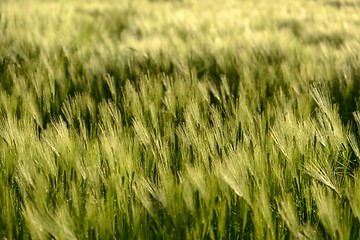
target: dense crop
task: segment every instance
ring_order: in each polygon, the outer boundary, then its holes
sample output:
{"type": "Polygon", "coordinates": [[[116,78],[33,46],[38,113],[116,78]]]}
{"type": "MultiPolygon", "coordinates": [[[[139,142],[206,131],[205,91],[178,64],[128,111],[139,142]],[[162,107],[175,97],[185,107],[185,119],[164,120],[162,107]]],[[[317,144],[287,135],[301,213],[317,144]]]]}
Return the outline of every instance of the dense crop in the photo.
{"type": "Polygon", "coordinates": [[[360,174],[359,170],[360,148],[360,97],[360,5],[358,1],[263,0],[155,1],[135,0],[118,2],[104,1],[4,1],[0,3],[0,238],[15,239],[311,239],[360,239],[360,174]]]}

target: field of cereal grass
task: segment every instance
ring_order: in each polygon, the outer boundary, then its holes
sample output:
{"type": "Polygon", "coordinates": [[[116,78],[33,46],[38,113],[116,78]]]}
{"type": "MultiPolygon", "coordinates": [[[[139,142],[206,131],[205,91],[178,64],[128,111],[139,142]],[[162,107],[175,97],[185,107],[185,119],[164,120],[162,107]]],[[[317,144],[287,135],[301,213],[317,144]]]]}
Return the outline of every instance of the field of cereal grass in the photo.
{"type": "Polygon", "coordinates": [[[360,99],[360,18],[358,1],[258,0],[197,1],[193,0],[165,1],[147,0],[119,1],[18,1],[0,2],[0,233],[0,238],[9,239],[359,239],[360,225],[360,177],[359,173],[360,99]]]}

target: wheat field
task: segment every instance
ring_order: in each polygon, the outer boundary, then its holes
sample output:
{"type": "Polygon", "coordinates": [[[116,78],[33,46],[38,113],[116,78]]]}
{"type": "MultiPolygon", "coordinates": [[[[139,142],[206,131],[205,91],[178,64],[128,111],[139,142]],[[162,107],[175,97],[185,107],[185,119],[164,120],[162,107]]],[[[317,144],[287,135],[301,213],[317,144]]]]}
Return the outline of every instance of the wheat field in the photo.
{"type": "Polygon", "coordinates": [[[343,1],[317,0],[224,0],[220,1],[172,0],[80,1],[56,0],[9,0],[0,2],[0,239],[360,239],[360,110],[360,2],[356,0],[343,1]]]}

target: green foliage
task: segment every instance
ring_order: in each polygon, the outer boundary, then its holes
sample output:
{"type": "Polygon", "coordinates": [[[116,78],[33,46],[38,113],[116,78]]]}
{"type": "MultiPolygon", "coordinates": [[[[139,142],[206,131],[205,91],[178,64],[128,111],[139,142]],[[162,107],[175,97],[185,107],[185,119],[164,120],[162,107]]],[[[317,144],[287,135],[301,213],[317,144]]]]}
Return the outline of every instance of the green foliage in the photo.
{"type": "Polygon", "coordinates": [[[352,1],[293,1],[280,0],[273,2],[224,0],[221,4],[216,1],[156,1],[134,0],[121,3],[109,1],[74,2],[62,1],[2,1],[0,5],[0,238],[11,239],[358,239],[360,235],[360,206],[359,139],[360,135],[359,86],[360,77],[359,56],[360,50],[358,24],[360,20],[356,3],[352,1]]]}

